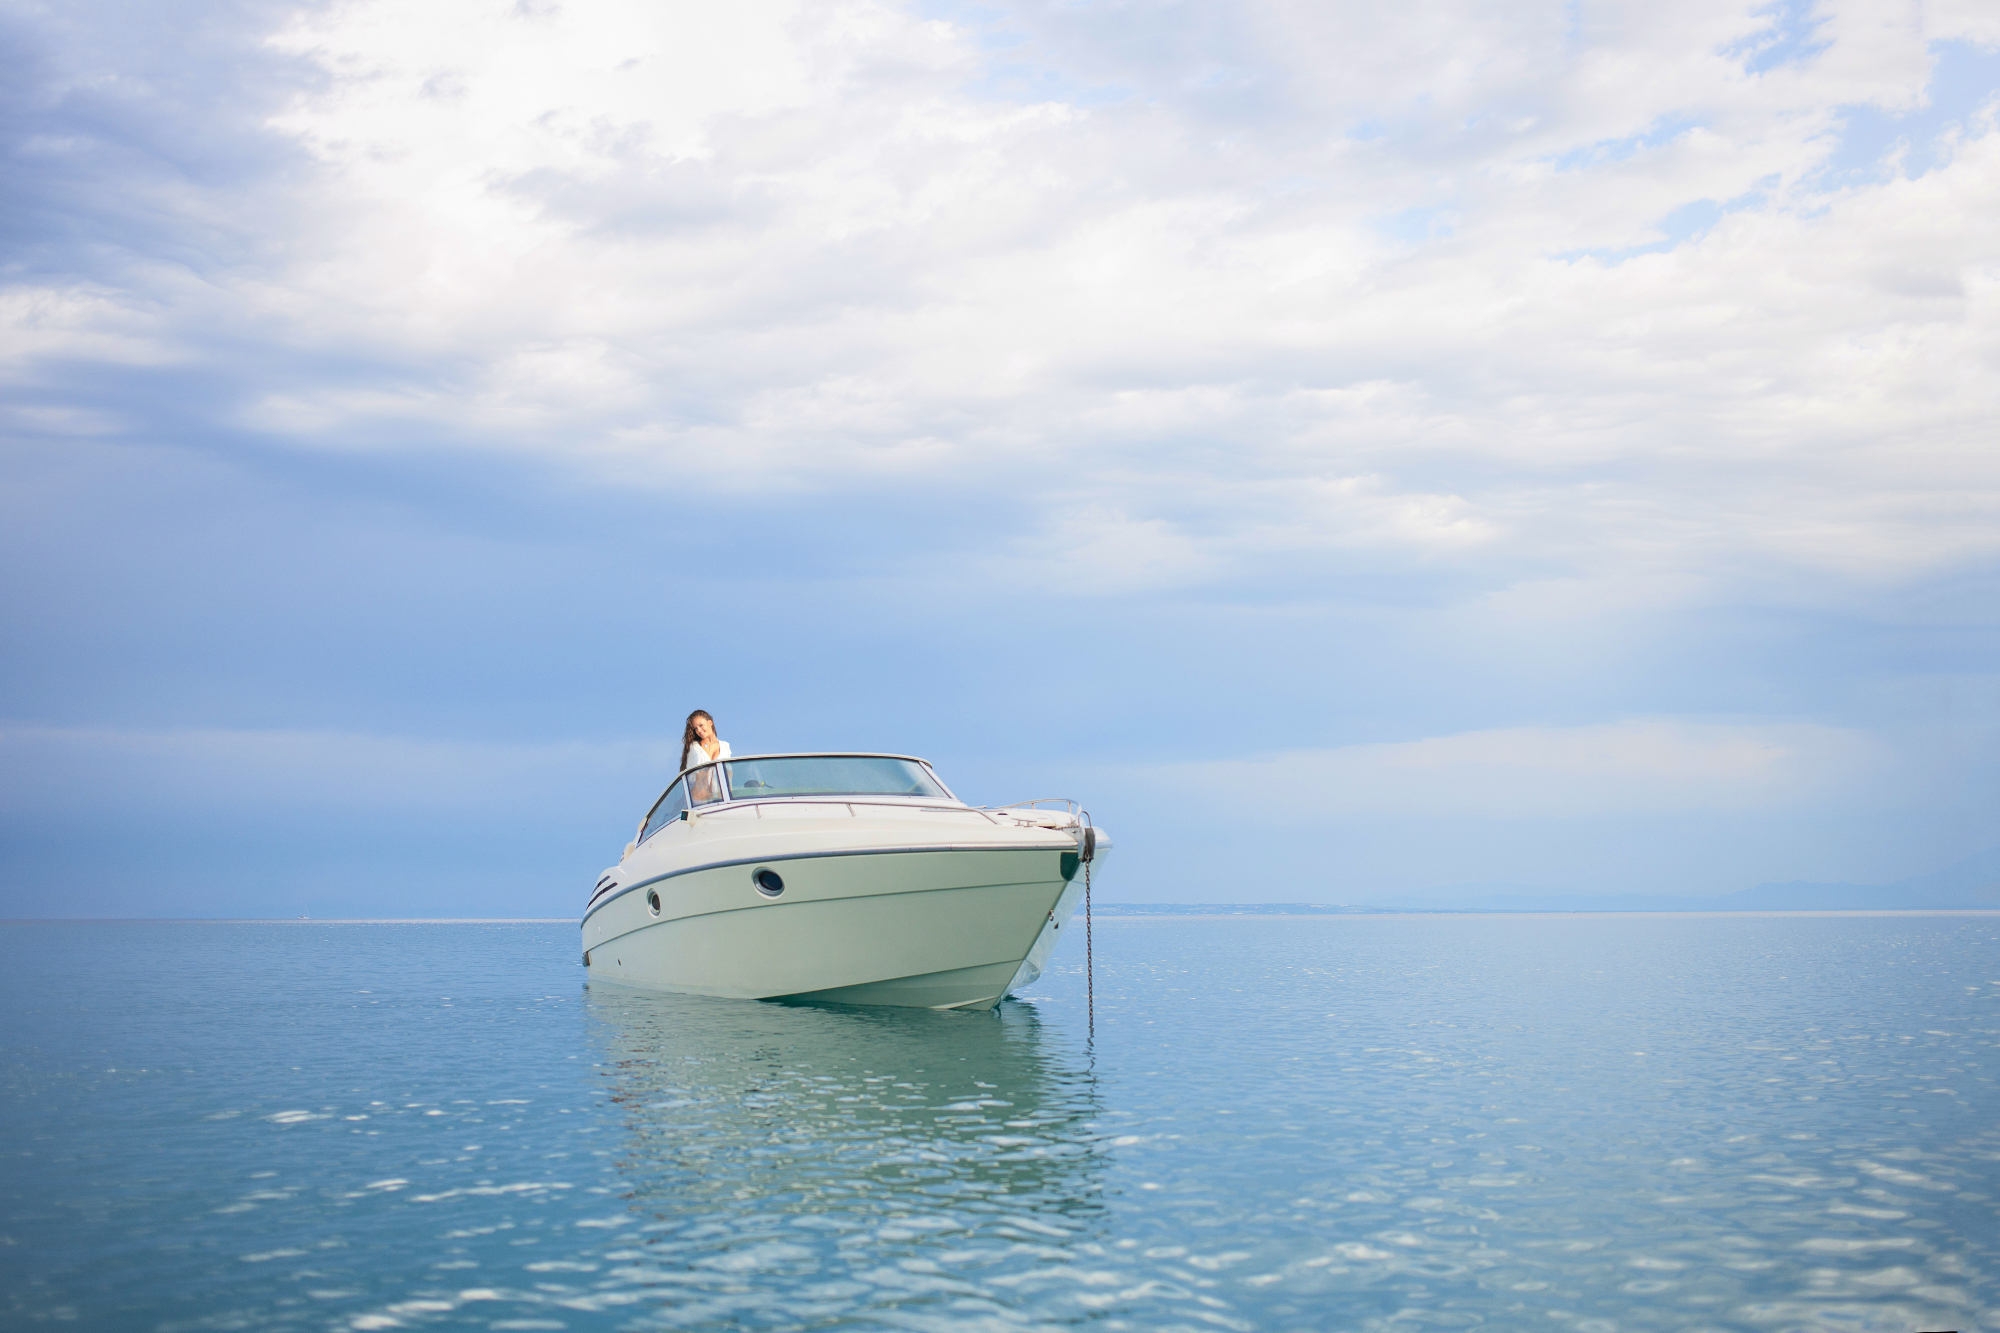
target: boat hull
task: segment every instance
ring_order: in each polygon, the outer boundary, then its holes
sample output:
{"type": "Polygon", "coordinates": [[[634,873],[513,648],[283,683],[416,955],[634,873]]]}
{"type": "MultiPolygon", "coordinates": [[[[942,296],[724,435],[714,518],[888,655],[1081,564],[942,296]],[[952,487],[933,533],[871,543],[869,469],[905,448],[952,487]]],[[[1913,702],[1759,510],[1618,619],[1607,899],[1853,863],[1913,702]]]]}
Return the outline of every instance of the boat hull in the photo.
{"type": "Polygon", "coordinates": [[[850,850],[834,856],[792,855],[703,867],[637,882],[598,908],[584,922],[585,963],[593,980],[675,992],[742,998],[791,998],[932,1008],[988,1009],[1004,996],[1046,934],[1074,873],[1074,859],[1045,846],[1020,848],[850,850]],[[762,868],[781,873],[785,890],[775,899],[759,893],[754,875],[762,868]]]}
{"type": "MultiPolygon", "coordinates": [[[[1083,902],[1086,884],[1082,876],[1078,876],[1064,888],[1031,948],[1007,986],[1008,993],[1033,984],[1042,975],[1055,948],[1060,941],[1062,930],[1070,924],[1077,906],[1083,902]]],[[[1105,852],[1099,851],[1100,862],[1105,852]]]]}

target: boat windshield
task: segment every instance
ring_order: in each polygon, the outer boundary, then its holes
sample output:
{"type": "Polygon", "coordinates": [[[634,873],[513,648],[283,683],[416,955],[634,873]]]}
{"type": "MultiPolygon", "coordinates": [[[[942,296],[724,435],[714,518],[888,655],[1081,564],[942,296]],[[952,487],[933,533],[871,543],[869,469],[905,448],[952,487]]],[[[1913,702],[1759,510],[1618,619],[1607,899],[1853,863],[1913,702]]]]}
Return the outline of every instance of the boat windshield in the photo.
{"type": "Polygon", "coordinates": [[[689,807],[687,785],[684,780],[677,779],[650,812],[637,841],[643,842],[664,825],[679,818],[681,811],[689,807]]]}
{"type": "Polygon", "coordinates": [[[911,760],[876,756],[802,756],[724,762],[730,795],[737,800],[777,797],[839,795],[896,795],[951,799],[923,765],[911,760]]]}

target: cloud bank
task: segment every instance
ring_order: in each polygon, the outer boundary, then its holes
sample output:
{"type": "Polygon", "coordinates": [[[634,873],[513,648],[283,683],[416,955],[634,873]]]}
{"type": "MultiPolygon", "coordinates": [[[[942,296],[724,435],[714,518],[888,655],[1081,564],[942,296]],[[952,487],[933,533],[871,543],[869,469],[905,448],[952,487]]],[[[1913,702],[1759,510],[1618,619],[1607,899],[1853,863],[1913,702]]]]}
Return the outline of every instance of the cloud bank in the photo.
{"type": "Polygon", "coordinates": [[[7,9],[9,257],[0,285],[18,675],[7,711],[32,730],[390,737],[413,746],[623,747],[720,698],[774,737],[923,749],[989,775],[1121,773],[1158,895],[1175,896],[1176,826],[1143,791],[1219,755],[1281,755],[1228,780],[1312,794],[1255,815],[1315,828],[1315,808],[1471,819],[1602,818],[1589,886],[1693,809],[1789,812],[1774,858],[1816,846],[1808,812],[1876,808],[1880,866],[1721,869],[1747,842],[1676,872],[1726,889],[1767,877],[1913,874],[1993,841],[1981,747],[2000,716],[1992,610],[2000,512],[2000,20],[1979,3],[1365,7],[1285,4],[556,6],[452,0],[422,8],[369,3],[203,5],[193,22],[115,4],[7,9]],[[1941,771],[1949,818],[1910,822],[1896,776],[1941,771]],[[1058,698],[1025,725],[994,709],[1058,698]]]}

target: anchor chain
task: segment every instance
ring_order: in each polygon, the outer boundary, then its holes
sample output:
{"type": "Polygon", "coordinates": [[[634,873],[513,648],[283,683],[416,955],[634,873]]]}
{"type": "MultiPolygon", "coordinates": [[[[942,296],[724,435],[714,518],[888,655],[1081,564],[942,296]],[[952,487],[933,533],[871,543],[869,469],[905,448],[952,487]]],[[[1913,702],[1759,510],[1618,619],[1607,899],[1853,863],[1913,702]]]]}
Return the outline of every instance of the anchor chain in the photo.
{"type": "Polygon", "coordinates": [[[1080,840],[1079,858],[1084,872],[1086,904],[1086,970],[1087,992],[1087,1027],[1088,1039],[1094,1046],[1094,949],[1091,871],[1095,850],[1095,831],[1088,811],[1081,811],[1084,826],[1080,840]]]}

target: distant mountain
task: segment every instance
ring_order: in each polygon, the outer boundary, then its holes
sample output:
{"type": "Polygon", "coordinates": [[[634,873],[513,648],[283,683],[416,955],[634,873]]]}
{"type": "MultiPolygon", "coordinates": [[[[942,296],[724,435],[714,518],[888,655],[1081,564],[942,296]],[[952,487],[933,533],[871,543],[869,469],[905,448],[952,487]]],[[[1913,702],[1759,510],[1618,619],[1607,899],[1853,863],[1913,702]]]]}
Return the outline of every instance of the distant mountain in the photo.
{"type": "Polygon", "coordinates": [[[1293,903],[1245,904],[1104,904],[1095,909],[1104,915],[1315,915],[1393,912],[1704,911],[1899,910],[1983,908],[2000,911],[2000,847],[1995,847],[1934,873],[1880,885],[1797,881],[1761,884],[1753,888],[1715,897],[1659,895],[1588,895],[1521,885],[1460,885],[1367,905],[1336,905],[1293,903]]]}
{"type": "Polygon", "coordinates": [[[1581,894],[1555,889],[1510,886],[1506,892],[1491,892],[1488,886],[1451,886],[1432,891],[1400,897],[1380,905],[1411,910],[1442,911],[1653,911],[1730,910],[1734,906],[1721,897],[1697,898],[1684,896],[1633,894],[1581,894]]]}
{"type": "Polygon", "coordinates": [[[1939,872],[1882,885],[1801,882],[1769,883],[1723,897],[1716,905],[1722,910],[1863,910],[1891,908],[2000,908],[2000,846],[1969,858],[1939,872]]]}

